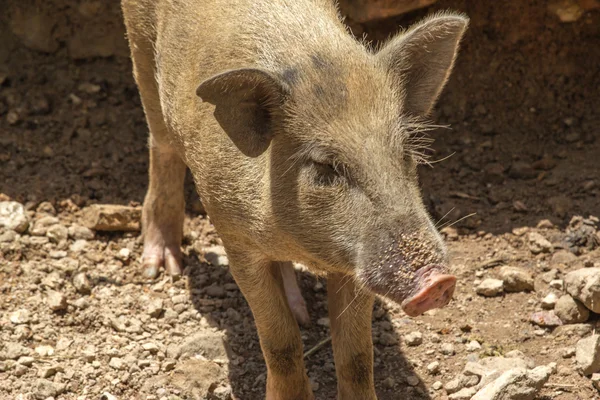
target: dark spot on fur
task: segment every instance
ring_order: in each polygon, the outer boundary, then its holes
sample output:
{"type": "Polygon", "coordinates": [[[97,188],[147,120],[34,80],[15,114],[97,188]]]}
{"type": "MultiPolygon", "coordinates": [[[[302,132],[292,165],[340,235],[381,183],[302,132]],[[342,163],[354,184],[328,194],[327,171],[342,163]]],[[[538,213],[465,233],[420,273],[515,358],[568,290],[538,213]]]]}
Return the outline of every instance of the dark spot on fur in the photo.
{"type": "Polygon", "coordinates": [[[321,70],[332,67],[332,64],[322,56],[318,54],[312,54],[311,57],[312,63],[314,67],[318,70],[321,70]]]}
{"type": "Polygon", "coordinates": [[[293,344],[281,349],[277,349],[273,348],[267,344],[264,344],[265,351],[268,355],[268,362],[272,373],[282,376],[287,376],[295,373],[302,356],[301,348],[297,345],[293,344]]]}
{"type": "Polygon", "coordinates": [[[282,74],[282,78],[284,82],[291,86],[295,85],[298,82],[299,78],[299,72],[297,68],[291,67],[286,69],[285,69],[282,74]]]}
{"type": "Polygon", "coordinates": [[[319,98],[323,98],[325,94],[325,90],[324,89],[321,85],[317,84],[316,83],[313,87],[313,92],[315,96],[319,98]]]}
{"type": "Polygon", "coordinates": [[[360,353],[352,356],[351,360],[342,367],[341,375],[345,380],[353,382],[356,386],[366,386],[370,385],[372,376],[372,363],[370,357],[364,353],[360,353]]]}

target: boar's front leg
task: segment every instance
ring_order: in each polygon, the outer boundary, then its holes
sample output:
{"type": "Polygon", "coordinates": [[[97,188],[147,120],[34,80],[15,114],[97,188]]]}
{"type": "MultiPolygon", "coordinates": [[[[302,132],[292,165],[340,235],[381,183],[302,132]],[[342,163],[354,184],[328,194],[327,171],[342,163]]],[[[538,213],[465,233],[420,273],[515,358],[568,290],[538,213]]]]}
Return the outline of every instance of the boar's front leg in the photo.
{"type": "Polygon", "coordinates": [[[247,301],[253,313],[263,353],[267,367],[267,400],[310,400],[314,399],[303,361],[303,350],[299,327],[287,301],[281,271],[282,263],[274,262],[250,256],[250,252],[237,252],[228,247],[224,237],[224,243],[230,259],[230,270],[247,301]]]}
{"type": "Polygon", "coordinates": [[[373,351],[371,329],[372,310],[374,301],[373,294],[357,285],[351,276],[336,274],[329,276],[327,286],[330,322],[335,363],[338,382],[338,400],[376,400],[373,376],[373,351]]]}

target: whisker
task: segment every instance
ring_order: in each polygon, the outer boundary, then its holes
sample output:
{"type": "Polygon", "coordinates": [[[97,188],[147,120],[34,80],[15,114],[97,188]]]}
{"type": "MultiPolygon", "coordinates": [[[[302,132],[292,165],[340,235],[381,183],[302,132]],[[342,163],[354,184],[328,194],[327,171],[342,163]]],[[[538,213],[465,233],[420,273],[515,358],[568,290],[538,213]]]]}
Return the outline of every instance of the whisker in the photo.
{"type": "Polygon", "coordinates": [[[435,228],[439,227],[438,226],[445,217],[449,215],[453,210],[454,212],[455,207],[452,207],[449,211],[440,218],[434,225],[435,228]]]}
{"type": "Polygon", "coordinates": [[[358,297],[361,294],[357,292],[355,296],[351,302],[346,306],[338,316],[336,319],[339,319],[345,312],[354,302],[358,297]]]}
{"type": "Polygon", "coordinates": [[[342,279],[346,279],[346,280],[340,287],[336,292],[337,295],[348,283],[354,279],[355,278],[351,275],[347,275],[347,276],[342,279]]]}
{"type": "Polygon", "coordinates": [[[471,213],[451,223],[447,224],[444,225],[439,228],[440,230],[446,228],[446,227],[450,227],[465,219],[473,216],[477,214],[478,213],[471,213]]]}

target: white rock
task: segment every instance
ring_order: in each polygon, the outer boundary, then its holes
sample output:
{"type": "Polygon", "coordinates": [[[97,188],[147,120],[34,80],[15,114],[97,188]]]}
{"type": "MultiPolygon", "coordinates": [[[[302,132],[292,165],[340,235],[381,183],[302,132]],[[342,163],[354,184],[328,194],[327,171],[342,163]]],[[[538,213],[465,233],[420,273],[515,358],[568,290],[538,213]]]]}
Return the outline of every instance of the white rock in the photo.
{"type": "Polygon", "coordinates": [[[600,371],[600,335],[596,334],[580,340],[579,341],[576,346],[576,361],[577,367],[581,372],[582,374],[587,376],[600,371]]]}
{"type": "Polygon", "coordinates": [[[14,324],[25,324],[29,323],[30,319],[30,313],[28,310],[24,309],[20,309],[9,314],[9,320],[14,324]]]}
{"type": "Polygon", "coordinates": [[[82,251],[86,248],[88,244],[87,240],[81,239],[77,239],[69,248],[70,250],[75,253],[78,253],[82,251]]]}
{"type": "Polygon", "coordinates": [[[125,261],[126,260],[130,257],[130,250],[127,248],[123,248],[121,249],[120,249],[117,257],[120,259],[125,261]]]}
{"type": "Polygon", "coordinates": [[[42,345],[38,346],[34,349],[37,354],[42,357],[50,356],[54,354],[54,349],[52,346],[46,345],[42,345]]]}
{"type": "Polygon", "coordinates": [[[477,286],[476,291],[477,294],[487,297],[491,297],[499,295],[503,293],[503,281],[496,279],[487,278],[483,281],[477,286]]]}
{"type": "Polygon", "coordinates": [[[413,331],[404,336],[404,340],[407,345],[410,346],[417,346],[421,344],[423,340],[421,332],[415,331],[413,331]]]}
{"type": "Polygon", "coordinates": [[[210,263],[215,266],[229,266],[229,261],[223,246],[211,246],[203,249],[205,259],[210,263]]]}
{"type": "Polygon", "coordinates": [[[551,281],[550,280],[549,286],[560,291],[564,290],[564,281],[562,280],[556,279],[551,281]]]}
{"type": "Polygon", "coordinates": [[[164,309],[164,302],[163,300],[159,298],[155,298],[150,301],[148,305],[148,311],[147,309],[148,314],[152,317],[158,318],[163,311],[164,309]]]}
{"type": "Polygon", "coordinates": [[[523,368],[517,368],[505,372],[492,382],[488,384],[477,392],[472,398],[472,400],[533,400],[549,378],[552,372],[552,368],[547,366],[541,366],[531,370],[527,370],[523,368]]]}
{"type": "Polygon", "coordinates": [[[582,302],[587,308],[596,313],[600,313],[600,268],[584,268],[569,273],[565,276],[564,280],[567,292],[576,299],[582,302]]]}
{"type": "Polygon", "coordinates": [[[88,278],[87,277],[86,273],[82,272],[80,272],[74,276],[72,281],[74,288],[75,286],[76,291],[82,294],[87,294],[91,293],[91,284],[88,278]]]}
{"type": "Polygon", "coordinates": [[[542,299],[541,304],[542,308],[547,309],[554,309],[555,306],[558,300],[558,299],[557,295],[552,292],[542,299]]]}
{"type": "Polygon", "coordinates": [[[144,344],[143,343],[142,348],[147,351],[148,351],[153,354],[157,353],[159,350],[159,348],[155,343],[149,342],[144,344]]]}
{"type": "Polygon", "coordinates": [[[481,349],[481,346],[479,342],[475,340],[471,341],[466,345],[466,350],[470,352],[472,352],[477,351],[481,349]]]}
{"type": "Polygon", "coordinates": [[[29,218],[26,213],[24,207],[20,203],[12,201],[2,201],[0,204],[0,227],[5,227],[15,231],[18,233],[22,233],[26,231],[29,226],[29,218]]]}
{"type": "Polygon", "coordinates": [[[116,357],[112,357],[109,362],[109,366],[114,369],[119,370],[125,369],[126,365],[123,359],[116,357]]]}
{"type": "Polygon", "coordinates": [[[33,364],[35,360],[35,358],[28,356],[23,356],[19,358],[17,362],[22,365],[29,367],[31,367],[33,364]]]}
{"type": "Polygon", "coordinates": [[[445,355],[453,355],[455,354],[455,350],[454,345],[453,345],[450,343],[443,343],[441,347],[441,353],[445,355]]]}
{"type": "Polygon", "coordinates": [[[429,374],[434,375],[438,373],[440,369],[440,363],[436,361],[433,362],[427,365],[427,367],[426,367],[429,374]]]}

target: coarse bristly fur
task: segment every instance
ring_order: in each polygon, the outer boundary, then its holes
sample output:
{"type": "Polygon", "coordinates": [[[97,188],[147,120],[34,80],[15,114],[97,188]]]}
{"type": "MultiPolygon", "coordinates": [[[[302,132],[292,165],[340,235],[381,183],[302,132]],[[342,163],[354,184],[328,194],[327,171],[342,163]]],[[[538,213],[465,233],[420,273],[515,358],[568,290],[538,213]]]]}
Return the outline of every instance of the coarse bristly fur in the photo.
{"type": "Polygon", "coordinates": [[[430,140],[425,134],[431,127],[424,122],[450,74],[468,19],[460,14],[438,13],[392,38],[380,48],[372,49],[349,35],[333,2],[326,0],[122,0],[136,78],[150,130],[150,183],[143,210],[144,264],[153,273],[162,265],[171,273],[181,272],[181,245],[183,214],[183,183],[186,166],[192,172],[198,192],[227,249],[231,271],[253,312],[268,369],[267,400],[313,399],[303,362],[300,334],[284,289],[286,261],[298,261],[328,278],[333,343],[340,399],[375,399],[372,374],[371,311],[374,292],[401,303],[426,287],[432,274],[444,274],[448,264],[445,248],[422,203],[416,175],[416,163],[425,163],[430,140]]]}

